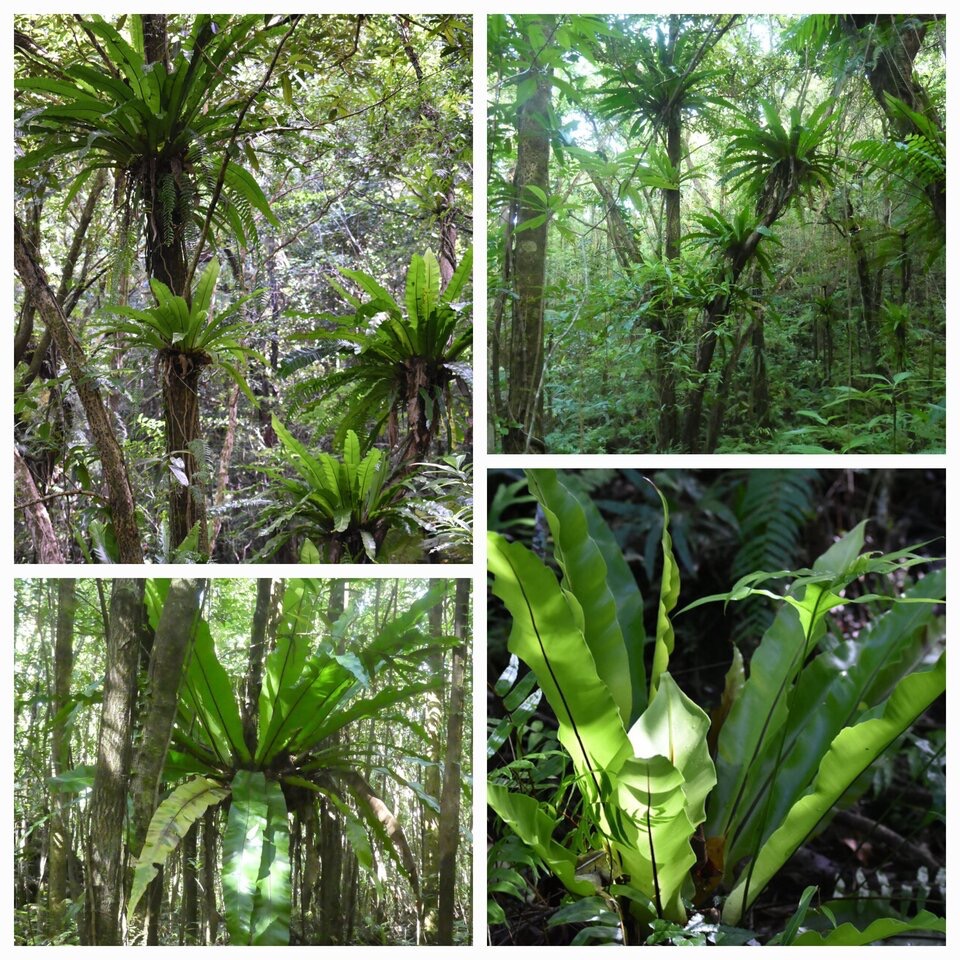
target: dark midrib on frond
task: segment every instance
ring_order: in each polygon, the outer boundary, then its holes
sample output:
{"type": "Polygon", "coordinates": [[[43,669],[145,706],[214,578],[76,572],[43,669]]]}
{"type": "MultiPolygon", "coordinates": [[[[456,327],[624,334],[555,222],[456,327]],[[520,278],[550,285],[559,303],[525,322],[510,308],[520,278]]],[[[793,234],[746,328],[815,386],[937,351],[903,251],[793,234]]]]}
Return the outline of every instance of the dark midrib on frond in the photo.
{"type": "Polygon", "coordinates": [[[593,768],[593,764],[584,744],[563,690],[554,671],[537,624],[535,614],[521,580],[520,575],[509,556],[504,553],[504,557],[510,565],[518,587],[529,612],[531,623],[546,665],[552,680],[559,694],[568,717],[597,793],[598,800],[602,801],[603,796],[597,776],[593,768]]]}

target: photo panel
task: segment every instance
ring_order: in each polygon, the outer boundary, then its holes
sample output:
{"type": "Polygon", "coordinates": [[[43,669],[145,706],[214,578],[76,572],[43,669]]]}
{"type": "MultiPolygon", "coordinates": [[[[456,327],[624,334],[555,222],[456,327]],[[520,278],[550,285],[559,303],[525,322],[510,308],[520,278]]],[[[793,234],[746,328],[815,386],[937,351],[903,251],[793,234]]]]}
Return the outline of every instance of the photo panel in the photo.
{"type": "Polygon", "coordinates": [[[946,17],[942,14],[532,13],[519,11],[487,17],[489,452],[509,454],[746,454],[943,453],[946,433],[946,17]]]}
{"type": "Polygon", "coordinates": [[[36,579],[14,581],[13,771],[14,785],[13,935],[16,944],[237,946],[469,944],[472,937],[471,582],[466,579],[303,580],[262,578],[36,579]]]}
{"type": "Polygon", "coordinates": [[[115,16],[46,14],[15,16],[15,455],[16,501],[14,555],[17,563],[468,563],[472,548],[472,16],[465,14],[169,14],[115,16]]]}
{"type": "Polygon", "coordinates": [[[645,472],[631,469],[490,471],[488,565],[492,578],[488,617],[488,897],[489,939],[492,944],[854,945],[895,938],[901,943],[943,943],[946,863],[945,471],[930,469],[661,469],[645,472]]]}

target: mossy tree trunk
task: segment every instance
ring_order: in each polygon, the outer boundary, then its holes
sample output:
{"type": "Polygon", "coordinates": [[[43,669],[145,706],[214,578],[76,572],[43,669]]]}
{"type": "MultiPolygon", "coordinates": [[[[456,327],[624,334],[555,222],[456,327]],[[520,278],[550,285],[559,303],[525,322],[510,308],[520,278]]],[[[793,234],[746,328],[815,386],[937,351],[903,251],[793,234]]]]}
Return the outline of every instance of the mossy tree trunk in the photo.
{"type": "MultiPolygon", "coordinates": [[[[550,112],[552,85],[552,69],[534,63],[530,69],[537,86],[528,99],[518,104],[517,130],[518,150],[515,176],[517,221],[511,234],[513,249],[506,252],[513,260],[514,299],[512,304],[508,362],[507,421],[503,444],[504,453],[521,453],[543,449],[544,300],[548,220],[544,217],[543,202],[537,198],[537,190],[549,198],[550,112]],[[543,222],[528,229],[524,225],[543,217],[543,222]]],[[[555,17],[545,16],[537,20],[549,45],[556,29],[555,17]]]]}
{"type": "MultiPolygon", "coordinates": [[[[50,845],[48,870],[49,882],[49,929],[52,934],[59,933],[63,928],[67,890],[67,873],[68,859],[72,849],[67,798],[64,792],[50,792],[50,845]]],[[[73,627],[76,608],[76,580],[60,578],[57,582],[57,613],[54,662],[54,692],[53,713],[58,718],[68,703],[73,670],[73,627]]],[[[66,722],[64,718],[51,726],[51,757],[54,776],[62,775],[69,767],[69,735],[66,729],[66,722]]]]}
{"type": "Polygon", "coordinates": [[[140,634],[143,626],[144,580],[116,579],[113,584],[106,635],[107,653],[95,778],[90,804],[90,833],[87,854],[86,920],[83,940],[86,945],[113,946],[122,945],[120,914],[125,895],[123,851],[129,778],[131,765],[140,634]]]}

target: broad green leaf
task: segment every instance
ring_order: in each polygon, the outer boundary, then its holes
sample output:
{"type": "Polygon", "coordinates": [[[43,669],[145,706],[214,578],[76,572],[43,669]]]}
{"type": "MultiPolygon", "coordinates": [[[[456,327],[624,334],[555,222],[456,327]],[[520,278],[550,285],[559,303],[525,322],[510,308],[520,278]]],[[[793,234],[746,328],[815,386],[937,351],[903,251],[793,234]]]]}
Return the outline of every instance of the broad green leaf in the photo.
{"type": "Polygon", "coordinates": [[[290,892],[289,837],[286,808],[279,783],[267,780],[262,772],[240,770],[233,779],[231,807],[223,840],[223,886],[226,921],[232,944],[238,945],[283,945],[289,942],[290,892]]]}
{"type": "Polygon", "coordinates": [[[48,778],[47,783],[52,793],[82,793],[93,788],[95,773],[95,767],[91,765],[81,765],[54,776],[48,778]]]}
{"type": "Polygon", "coordinates": [[[354,281],[359,287],[376,301],[381,301],[388,305],[392,311],[399,313],[399,309],[390,293],[371,276],[359,270],[341,268],[340,272],[354,281]]]}
{"type": "MultiPolygon", "coordinates": [[[[761,838],[766,839],[812,782],[821,759],[841,729],[857,721],[862,711],[886,698],[899,679],[915,667],[925,651],[927,627],[934,615],[930,605],[900,602],[876,617],[856,636],[821,654],[804,668],[790,700],[790,711],[781,736],[769,741],[753,766],[744,796],[749,799],[772,792],[762,803],[747,803],[753,810],[741,821],[737,837],[728,845],[726,857],[732,863],[755,850],[761,838]]],[[[945,576],[942,570],[931,573],[908,590],[905,599],[945,597],[945,576]]]]}
{"type": "Polygon", "coordinates": [[[580,896],[591,896],[597,892],[592,881],[576,876],[577,858],[574,852],[564,847],[552,837],[557,822],[533,796],[513,793],[500,785],[490,782],[487,786],[487,802],[497,814],[547,865],[570,892],[580,896]]]}
{"type": "Polygon", "coordinates": [[[674,645],[674,633],[669,615],[676,606],[679,596],[680,585],[679,570],[672,552],[672,539],[668,530],[669,518],[669,511],[666,499],[661,492],[657,490],[663,508],[663,526],[661,540],[661,548],[663,565],[659,600],[654,652],[650,680],[650,697],[653,698],[656,692],[660,676],[667,668],[674,645]]]}
{"type": "Polygon", "coordinates": [[[247,945],[251,943],[254,902],[263,851],[263,840],[269,811],[264,773],[240,770],[235,776],[232,785],[232,801],[223,840],[223,860],[222,877],[225,917],[231,943],[238,945],[247,945]]]}
{"type": "Polygon", "coordinates": [[[134,867],[134,876],[126,913],[131,916],[144,892],[170,854],[191,827],[204,813],[210,805],[218,803],[230,795],[230,790],[215,781],[200,777],[179,786],[159,805],[150,822],[143,848],[134,867]]]}
{"type": "MultiPolygon", "coordinates": [[[[414,702],[425,693],[438,689],[442,678],[435,677],[428,681],[401,686],[389,687],[370,697],[358,698],[346,709],[339,709],[346,693],[354,694],[355,685],[352,675],[335,663],[339,671],[335,676],[338,683],[333,692],[327,699],[315,698],[321,701],[308,708],[312,711],[302,730],[298,730],[291,744],[295,749],[302,751],[310,749],[332,734],[359,720],[381,715],[387,707],[409,702],[414,702]]],[[[329,666],[326,670],[333,674],[329,666]]]]}
{"type": "Polygon", "coordinates": [[[454,302],[459,295],[466,283],[470,281],[472,275],[473,257],[473,250],[470,246],[464,253],[460,262],[442,294],[440,301],[443,305],[454,302]]]}
{"type": "Polygon", "coordinates": [[[259,719],[258,726],[261,736],[270,728],[274,712],[300,677],[308,653],[310,638],[301,632],[312,620],[315,593],[304,580],[290,580],[285,589],[275,648],[265,660],[259,700],[259,719]]]}
{"type": "Polygon", "coordinates": [[[563,594],[552,572],[530,551],[520,543],[510,543],[492,532],[488,536],[488,567],[494,575],[493,593],[504,601],[514,619],[507,647],[533,670],[558,719],[560,740],[571,756],[581,780],[580,786],[586,797],[597,799],[598,771],[615,770],[632,752],[619,711],[608,689],[598,675],[592,654],[577,624],[582,621],[582,614],[573,612],[571,606],[577,602],[572,596],[563,594]]]}
{"type": "Polygon", "coordinates": [[[887,917],[876,920],[863,930],[859,930],[851,923],[845,923],[827,932],[809,931],[799,934],[793,941],[794,946],[865,946],[881,940],[908,934],[914,931],[928,931],[946,934],[946,919],[923,909],[914,918],[907,920],[897,918],[887,917]]]}
{"type": "Polygon", "coordinates": [[[859,775],[946,689],[945,653],[932,670],[903,677],[882,707],[870,712],[871,716],[844,730],[835,738],[821,763],[810,792],[794,804],[783,822],[759,851],[756,861],[748,864],[726,902],[723,911],[723,922],[735,924],[762,891],[770,880],[808,836],[859,775]]]}
{"type": "Polygon", "coordinates": [[[311,659],[294,685],[282,689],[279,705],[275,707],[267,730],[261,730],[255,759],[258,764],[268,764],[280,751],[291,748],[291,738],[302,734],[308,726],[321,723],[330,711],[336,708],[345,694],[355,683],[353,676],[341,666],[323,655],[311,659]]]}
{"type": "Polygon", "coordinates": [[[251,944],[258,946],[288,945],[290,934],[291,899],[289,847],[289,829],[286,805],[281,786],[276,780],[267,780],[266,785],[267,807],[267,822],[265,826],[260,867],[258,874],[252,921],[251,944]]]}
{"type": "Polygon", "coordinates": [[[527,470],[526,474],[531,492],[542,505],[554,538],[554,555],[563,573],[562,587],[576,598],[583,620],[578,625],[593,656],[599,678],[607,688],[619,710],[624,727],[630,723],[633,701],[631,666],[626,643],[618,618],[617,604],[608,583],[605,556],[590,534],[585,506],[566,484],[562,475],[552,470],[527,470]]]}
{"type": "Polygon", "coordinates": [[[216,656],[213,639],[207,622],[198,616],[193,645],[181,690],[181,709],[188,718],[196,720],[207,736],[210,745],[225,764],[231,767],[237,761],[247,764],[252,758],[244,740],[239,710],[228,675],[216,656]]]}
{"type": "Polygon", "coordinates": [[[717,780],[707,741],[710,722],[706,714],[681,691],[668,673],[662,673],[657,690],[647,709],[627,733],[636,757],[626,761],[616,778],[621,806],[630,821],[626,831],[630,844],[616,844],[632,883],[661,908],[661,918],[682,921],[686,919],[681,893],[689,871],[697,859],[689,842],[696,827],[705,819],[705,799],[717,780]]]}

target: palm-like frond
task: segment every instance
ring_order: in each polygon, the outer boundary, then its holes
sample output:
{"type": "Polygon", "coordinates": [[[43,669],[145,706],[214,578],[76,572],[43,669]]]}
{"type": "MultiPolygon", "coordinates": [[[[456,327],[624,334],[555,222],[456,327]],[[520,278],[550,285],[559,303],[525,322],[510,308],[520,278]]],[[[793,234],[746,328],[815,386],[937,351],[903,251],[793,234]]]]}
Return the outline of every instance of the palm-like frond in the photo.
{"type": "MultiPolygon", "coordinates": [[[[232,137],[240,102],[231,98],[217,99],[222,84],[236,73],[263,37],[262,18],[253,15],[231,18],[198,15],[191,34],[166,71],[161,63],[151,63],[112,26],[98,15],[89,19],[87,27],[100,43],[110,63],[68,65],[59,77],[42,76],[17,78],[15,88],[28,96],[17,107],[17,132],[29,144],[14,166],[20,176],[61,157],[78,157],[70,196],[98,169],[123,170],[141,185],[147,203],[160,205],[159,219],[169,225],[172,206],[205,182],[204,166],[232,137]]],[[[276,223],[264,194],[254,178],[232,160],[226,167],[218,217],[247,245],[254,237],[252,209],[276,223]]],[[[183,219],[203,219],[202,206],[191,202],[183,219]]],[[[247,120],[245,130],[255,129],[255,121],[247,120]]]]}
{"type": "Polygon", "coordinates": [[[775,106],[768,100],[761,101],[765,124],[761,124],[745,113],[741,113],[741,125],[733,130],[725,158],[726,172],[723,180],[737,188],[744,187],[750,195],[756,198],[758,212],[763,214],[772,202],[783,206],[799,193],[818,187],[828,187],[832,184],[836,171],[846,167],[845,163],[832,148],[833,101],[829,98],[817,106],[805,120],[796,106],[790,109],[788,126],[784,124],[775,106]]]}
{"type": "Polygon", "coordinates": [[[404,489],[403,483],[395,477],[384,451],[374,448],[362,456],[360,443],[354,430],[347,431],[339,458],[324,452],[312,453],[274,417],[272,425],[281,443],[283,458],[281,465],[268,467],[264,470],[273,480],[278,502],[264,513],[267,535],[282,526],[281,538],[270,541],[274,548],[299,533],[315,543],[334,543],[331,555],[335,560],[345,555],[359,562],[376,561],[378,549],[389,526],[400,518],[399,498],[404,489]],[[295,476],[288,476],[288,468],[293,468],[295,476]]]}
{"type": "Polygon", "coordinates": [[[599,115],[618,120],[634,118],[628,134],[632,137],[645,128],[661,129],[675,110],[687,112],[701,109],[709,104],[729,106],[728,101],[709,90],[721,71],[708,69],[688,69],[699,53],[699,42],[695,34],[679,34],[671,52],[662,34],[659,30],[655,40],[644,34],[638,34],[631,39],[630,55],[636,61],[621,68],[602,86],[598,109],[599,115]]]}
{"type": "MultiPolygon", "coordinates": [[[[758,223],[755,214],[743,207],[729,220],[711,207],[707,214],[695,214],[693,218],[703,229],[687,234],[685,240],[697,246],[704,246],[719,255],[719,259],[728,259],[744,246],[748,238],[755,230],[772,243],[780,245],[780,241],[770,229],[758,223]]],[[[764,246],[760,245],[756,249],[754,256],[756,263],[768,276],[772,276],[772,263],[764,246]]]]}
{"type": "Polygon", "coordinates": [[[370,298],[362,301],[334,281],[333,285],[354,309],[345,315],[321,314],[319,318],[335,325],[334,329],[320,329],[297,335],[297,340],[329,343],[347,358],[345,368],[295,385],[293,393],[308,409],[345,387],[351,388],[335,442],[342,443],[351,429],[373,440],[392,414],[416,400],[422,389],[433,403],[456,374],[453,365],[464,358],[473,344],[468,305],[457,302],[471,274],[472,250],[467,251],[445,290],[440,290],[439,266],[432,252],[413,256],[407,275],[403,308],[376,279],[359,270],[341,270],[370,298]],[[414,371],[425,376],[426,384],[412,385],[414,371]],[[374,423],[371,431],[364,430],[367,422],[374,423]]]}
{"type": "Polygon", "coordinates": [[[257,291],[233,301],[223,310],[214,313],[214,298],[220,267],[215,257],[210,261],[197,282],[190,302],[178,295],[174,295],[164,283],[154,279],[149,282],[157,302],[153,308],[138,309],[123,305],[107,305],[106,311],[122,319],[102,323],[99,328],[104,332],[119,335],[128,346],[142,346],[169,354],[183,354],[191,358],[194,365],[214,363],[222,367],[238,384],[252,402],[256,402],[245,380],[230,360],[239,361],[259,355],[241,342],[249,326],[235,319],[242,306],[262,291],[257,291]]]}

